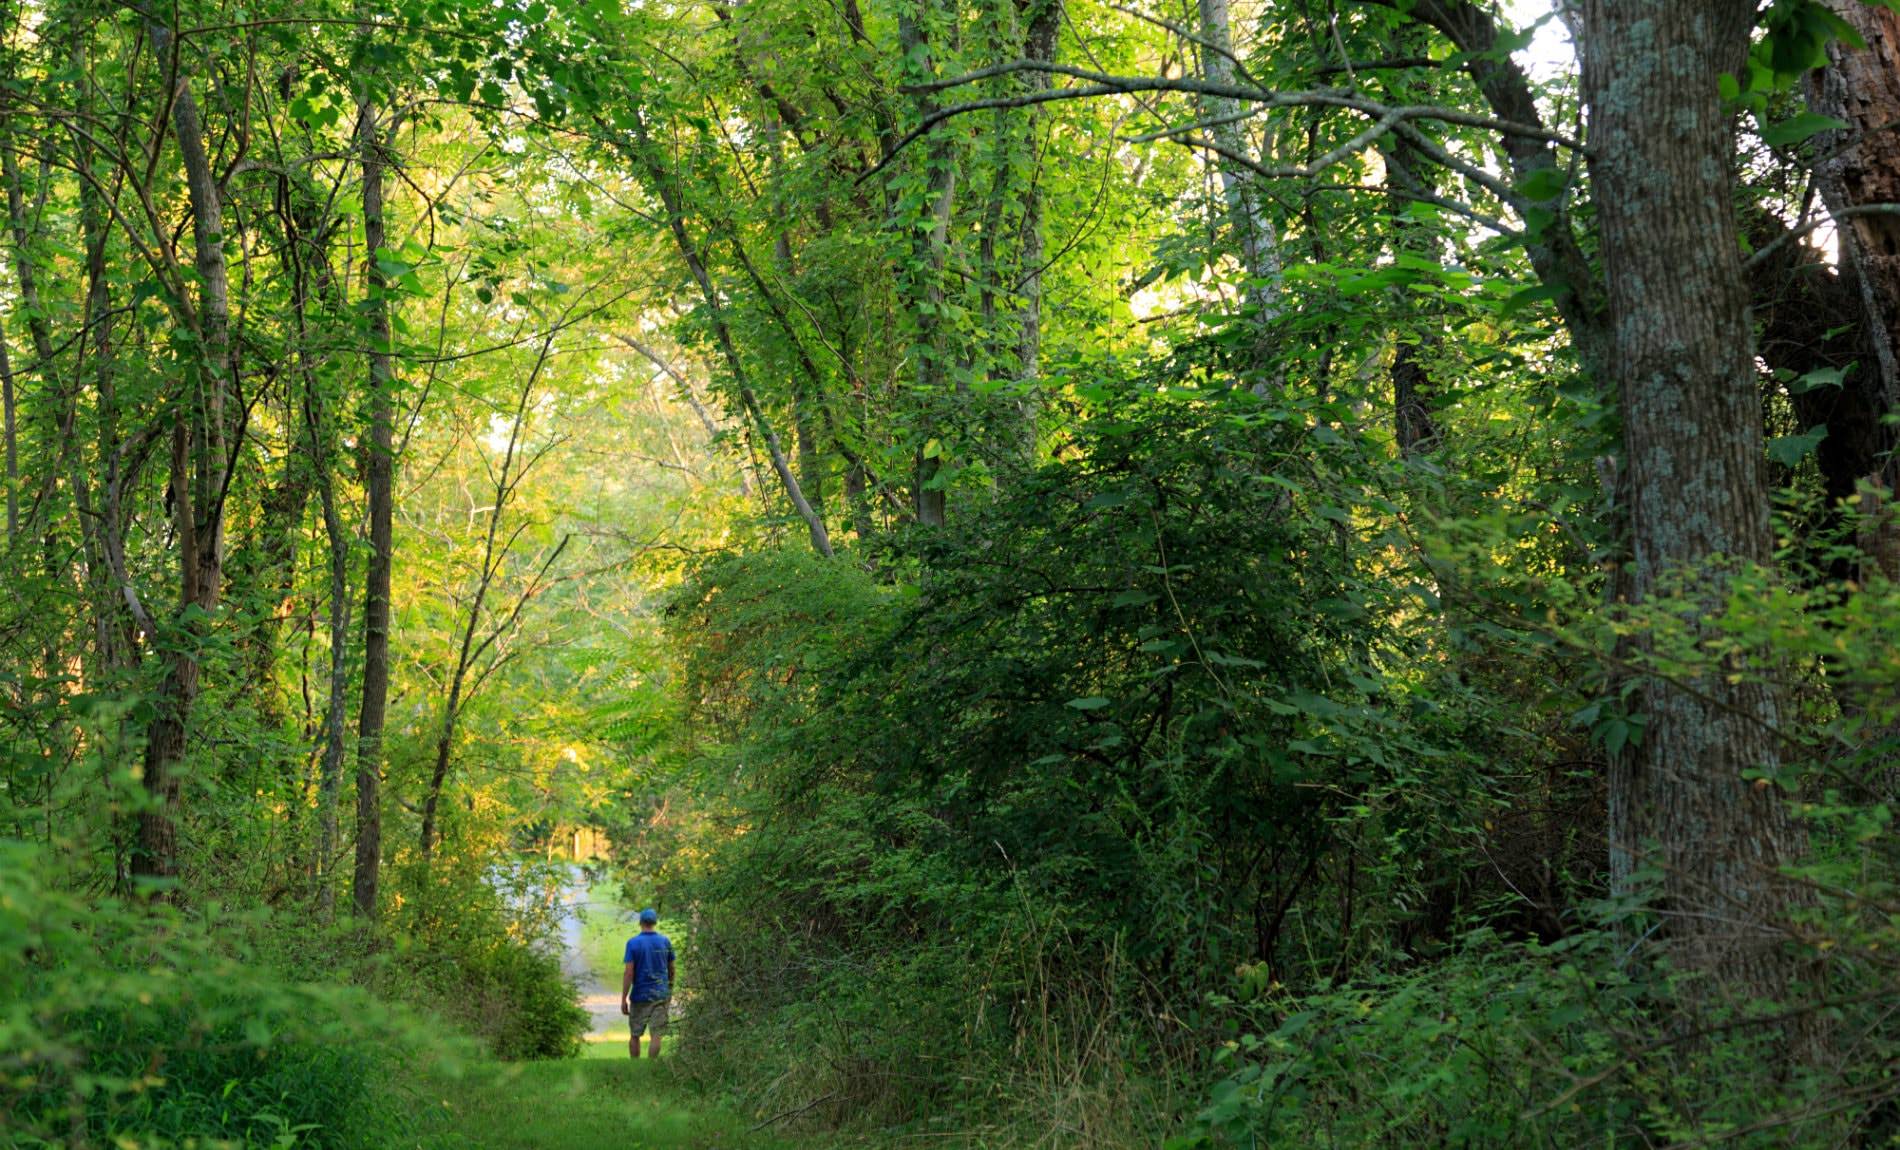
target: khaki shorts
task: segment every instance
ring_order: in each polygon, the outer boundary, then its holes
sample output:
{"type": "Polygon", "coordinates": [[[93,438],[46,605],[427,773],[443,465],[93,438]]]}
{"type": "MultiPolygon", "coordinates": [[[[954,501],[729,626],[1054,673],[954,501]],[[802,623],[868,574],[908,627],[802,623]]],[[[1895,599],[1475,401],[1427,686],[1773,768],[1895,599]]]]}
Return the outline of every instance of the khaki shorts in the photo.
{"type": "Polygon", "coordinates": [[[629,1007],[629,1015],[632,1034],[636,1038],[643,1033],[650,1033],[653,1038],[660,1038],[666,1030],[669,1013],[669,999],[661,999],[656,1001],[642,1002],[630,1002],[629,1007]]]}

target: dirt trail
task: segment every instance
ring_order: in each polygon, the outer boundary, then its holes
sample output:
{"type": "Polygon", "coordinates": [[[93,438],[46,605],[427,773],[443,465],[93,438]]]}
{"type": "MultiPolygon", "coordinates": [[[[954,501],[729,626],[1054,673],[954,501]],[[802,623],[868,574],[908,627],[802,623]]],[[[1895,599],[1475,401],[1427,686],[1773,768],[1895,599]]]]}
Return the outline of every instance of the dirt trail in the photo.
{"type": "Polygon", "coordinates": [[[624,912],[617,906],[589,901],[587,880],[581,868],[577,865],[570,867],[568,883],[562,893],[563,914],[561,929],[563,971],[576,983],[578,1003],[592,1016],[591,1034],[625,1038],[626,1022],[620,1013],[618,988],[605,985],[588,961],[584,946],[584,922],[592,915],[619,916],[624,912]]]}

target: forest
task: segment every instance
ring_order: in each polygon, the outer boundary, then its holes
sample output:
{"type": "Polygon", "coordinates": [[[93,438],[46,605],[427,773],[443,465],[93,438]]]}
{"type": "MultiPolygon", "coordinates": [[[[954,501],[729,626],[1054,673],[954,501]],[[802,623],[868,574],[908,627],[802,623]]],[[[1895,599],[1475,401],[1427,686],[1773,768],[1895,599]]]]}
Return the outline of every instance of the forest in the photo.
{"type": "Polygon", "coordinates": [[[5,402],[0,617],[0,1146],[25,1150],[946,1146],[995,1149],[1900,1147],[1900,243],[1900,0],[0,0],[0,396],[5,402]],[[651,906],[679,958],[663,1057],[629,1060],[621,947],[651,906]]]}

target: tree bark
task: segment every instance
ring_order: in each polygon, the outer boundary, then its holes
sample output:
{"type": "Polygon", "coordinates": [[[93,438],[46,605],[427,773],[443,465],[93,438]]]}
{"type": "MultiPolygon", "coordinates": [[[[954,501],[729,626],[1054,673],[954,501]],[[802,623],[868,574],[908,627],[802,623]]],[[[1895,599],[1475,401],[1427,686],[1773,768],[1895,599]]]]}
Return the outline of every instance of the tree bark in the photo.
{"type": "Polygon", "coordinates": [[[18,499],[19,476],[16,421],[16,402],[14,377],[7,349],[4,327],[0,325],[0,412],[4,418],[4,442],[6,498],[6,537],[9,553],[16,542],[19,530],[18,499]]]}
{"type": "Polygon", "coordinates": [[[223,575],[225,471],[228,459],[226,406],[231,381],[228,274],[223,247],[223,216],[218,184],[208,156],[197,105],[177,55],[171,29],[156,21],[149,25],[150,37],[171,98],[171,124],[185,171],[198,281],[197,304],[190,316],[198,343],[198,360],[189,388],[193,397],[177,415],[172,444],[172,478],[180,580],[180,610],[169,656],[147,731],[143,780],[149,803],[141,813],[133,873],[144,878],[169,879],[178,875],[178,817],[182,790],[177,768],[185,753],[187,725],[200,685],[199,653],[205,639],[209,616],[218,606],[223,575]]]}
{"type": "Polygon", "coordinates": [[[362,211],[368,262],[365,308],[368,330],[369,437],[365,452],[366,498],[370,549],[365,580],[363,681],[359,714],[356,772],[356,837],[352,895],[355,913],[366,918],[376,915],[382,846],[380,788],[388,693],[391,584],[393,563],[394,389],[387,282],[375,257],[386,242],[384,158],[375,102],[365,97],[359,100],[356,133],[363,180],[362,211]]]}
{"type": "Polygon", "coordinates": [[[1879,391],[1889,406],[1900,400],[1900,364],[1896,363],[1895,337],[1900,334],[1900,218],[1884,214],[1852,215],[1853,210],[1871,205],[1900,203],[1900,139],[1895,138],[1895,126],[1900,123],[1900,14],[1856,0],[1829,0],[1829,7],[1865,39],[1867,47],[1858,50],[1838,41],[1829,46],[1830,65],[1810,75],[1807,95],[1814,110],[1848,123],[1847,130],[1817,139],[1824,157],[1817,167],[1818,183],[1826,207],[1842,217],[1838,231],[1843,254],[1858,273],[1867,309],[1865,320],[1875,355],[1879,391]]]}
{"type": "Polygon", "coordinates": [[[1855,209],[1900,201],[1900,13],[1858,0],[1829,0],[1828,7],[1865,39],[1866,47],[1857,49],[1838,41],[1829,46],[1830,65],[1808,77],[1808,100],[1814,111],[1846,122],[1846,129],[1816,139],[1823,158],[1815,170],[1823,202],[1836,217],[1842,259],[1859,294],[1861,340],[1868,354],[1831,399],[1824,450],[1832,457],[1848,456],[1852,474],[1830,476],[1830,495],[1841,500],[1866,487],[1864,547],[1874,568],[1890,579],[1900,579],[1900,528],[1886,512],[1899,471],[1894,460],[1895,432],[1886,419],[1900,404],[1900,217],[1886,214],[1853,214],[1855,209]]]}
{"type": "Polygon", "coordinates": [[[1431,399],[1434,389],[1426,363],[1426,345],[1419,341],[1402,340],[1395,351],[1390,375],[1394,401],[1395,436],[1402,458],[1410,459],[1428,453],[1438,444],[1439,432],[1431,414],[1431,399]]]}
{"type": "MultiPolygon", "coordinates": [[[[1735,565],[1772,561],[1756,366],[1732,202],[1733,136],[1718,97],[1718,77],[1743,68],[1755,9],[1750,0],[1684,0],[1636,5],[1614,0],[1587,0],[1583,9],[1584,92],[1592,122],[1592,161],[1630,487],[1635,599],[1680,602],[1684,626],[1718,605],[1735,565]]],[[[1770,998],[1786,988],[1792,968],[1778,941],[1793,899],[1778,873],[1805,845],[1777,784],[1751,784],[1748,773],[1777,771],[1779,703],[1771,687],[1718,666],[1689,684],[1652,677],[1645,685],[1647,725],[1639,747],[1612,770],[1610,793],[1613,880],[1627,892],[1653,872],[1667,945],[1681,967],[1712,975],[1718,987],[1770,998]]]]}
{"type": "MultiPolygon", "coordinates": [[[[1213,160],[1220,183],[1229,225],[1238,244],[1247,281],[1245,295],[1255,332],[1251,364],[1247,364],[1247,383],[1262,395],[1276,386],[1272,327],[1278,318],[1284,270],[1277,234],[1265,213],[1262,191],[1243,161],[1253,158],[1237,100],[1211,96],[1206,102],[1209,136],[1220,151],[1213,160]]],[[[1236,70],[1228,0],[1198,0],[1202,76],[1210,84],[1232,86],[1236,70]]]]}
{"type": "Polygon", "coordinates": [[[338,405],[325,395],[316,360],[311,351],[311,303],[334,303],[335,285],[328,262],[327,244],[330,227],[323,205],[291,176],[280,178],[282,213],[286,236],[285,257],[289,265],[298,372],[302,381],[301,422],[310,478],[315,489],[324,528],[329,571],[328,618],[328,668],[317,792],[319,839],[313,868],[319,912],[326,921],[333,915],[335,896],[333,872],[339,851],[339,806],[346,745],[349,629],[351,621],[349,575],[350,537],[344,525],[335,486],[337,433],[334,413],[338,405]]]}
{"type": "MultiPolygon", "coordinates": [[[[107,256],[111,207],[94,176],[96,156],[90,139],[75,134],[72,159],[82,174],[78,184],[87,284],[85,319],[90,331],[91,372],[94,387],[97,458],[105,471],[120,448],[120,434],[115,357],[117,334],[107,256]]],[[[107,545],[109,533],[122,530],[121,523],[109,523],[80,459],[73,460],[73,493],[82,518],[82,539],[88,534],[96,537],[90,552],[92,606],[101,666],[110,673],[137,665],[136,622],[116,594],[107,545]],[[83,526],[87,522],[98,524],[88,532],[83,526]]],[[[90,64],[85,38],[80,36],[73,51],[74,104],[82,116],[91,114],[90,64]]]]}
{"type": "MultiPolygon", "coordinates": [[[[1035,161],[1045,114],[1037,107],[1027,114],[1026,136],[1032,175],[1025,191],[1019,255],[1017,366],[1020,454],[1022,461],[1034,465],[1038,444],[1041,406],[1040,365],[1042,342],[1043,273],[1046,258],[1045,215],[1040,164],[1035,161]]],[[[1057,55],[1063,0],[1029,0],[1024,6],[1029,14],[1024,41],[1024,58],[1054,64],[1057,55]]],[[[1025,75],[1031,93],[1047,90],[1051,82],[1047,72],[1030,72],[1025,75]]]]}
{"type": "MultiPolygon", "coordinates": [[[[1437,445],[1439,432],[1431,413],[1435,391],[1427,363],[1439,342],[1435,333],[1420,333],[1414,338],[1400,337],[1389,374],[1393,395],[1394,434],[1402,458],[1409,459],[1430,452],[1437,445]]],[[[1427,226],[1406,215],[1414,196],[1424,193],[1428,186],[1422,158],[1404,137],[1392,136],[1380,147],[1385,166],[1393,252],[1432,259],[1439,245],[1427,226]]],[[[1409,304],[1402,291],[1395,302],[1402,309],[1409,304]]]]}
{"type": "MultiPolygon", "coordinates": [[[[909,227],[910,257],[906,289],[916,329],[913,351],[922,424],[914,460],[914,512],[920,525],[941,527],[947,520],[946,492],[938,484],[944,450],[942,410],[948,402],[945,367],[950,358],[942,318],[946,298],[943,280],[948,251],[949,227],[956,197],[957,173],[954,132],[940,131],[930,134],[925,151],[927,227],[909,227]]],[[[938,14],[936,0],[909,0],[898,12],[899,43],[908,73],[925,82],[934,76],[929,21],[938,14]]],[[[935,111],[935,96],[924,91],[914,95],[915,114],[921,121],[935,111]]]]}

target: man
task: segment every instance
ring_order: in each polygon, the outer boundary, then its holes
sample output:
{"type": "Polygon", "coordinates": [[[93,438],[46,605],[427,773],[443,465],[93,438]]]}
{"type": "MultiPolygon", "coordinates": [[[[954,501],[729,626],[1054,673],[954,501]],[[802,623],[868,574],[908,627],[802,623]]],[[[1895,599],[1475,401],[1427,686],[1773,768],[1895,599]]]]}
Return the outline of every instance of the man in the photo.
{"type": "Polygon", "coordinates": [[[650,1033],[648,1057],[658,1057],[668,1018],[670,988],[674,978],[674,953],[669,939],[657,931],[657,911],[648,907],[639,914],[641,931],[626,942],[620,1010],[631,1019],[630,1058],[641,1057],[640,1040],[642,1033],[650,1033]]]}

